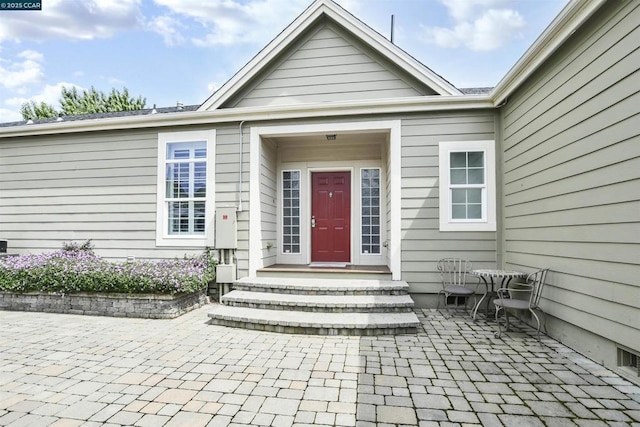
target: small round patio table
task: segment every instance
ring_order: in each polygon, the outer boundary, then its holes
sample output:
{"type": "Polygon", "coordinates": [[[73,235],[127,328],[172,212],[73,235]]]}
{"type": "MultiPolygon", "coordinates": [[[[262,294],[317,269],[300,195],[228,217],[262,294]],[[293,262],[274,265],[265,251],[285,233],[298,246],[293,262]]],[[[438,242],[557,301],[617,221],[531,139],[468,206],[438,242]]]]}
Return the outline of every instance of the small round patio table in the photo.
{"type": "Polygon", "coordinates": [[[469,271],[471,275],[478,277],[485,283],[485,292],[472,311],[472,319],[476,321],[477,312],[483,301],[486,299],[486,305],[485,314],[488,319],[489,307],[489,303],[492,299],[486,297],[490,296],[497,295],[495,288],[496,279],[501,280],[501,287],[506,287],[513,278],[521,278],[526,277],[526,273],[510,270],[488,269],[478,269],[469,271]]]}

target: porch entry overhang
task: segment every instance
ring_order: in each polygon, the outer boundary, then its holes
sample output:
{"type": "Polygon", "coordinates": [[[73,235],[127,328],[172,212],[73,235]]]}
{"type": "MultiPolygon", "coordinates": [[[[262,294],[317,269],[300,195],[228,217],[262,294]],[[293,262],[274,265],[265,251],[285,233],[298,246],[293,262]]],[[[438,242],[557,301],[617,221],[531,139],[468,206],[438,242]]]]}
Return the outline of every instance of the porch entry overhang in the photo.
{"type": "Polygon", "coordinates": [[[400,209],[400,164],[401,120],[336,123],[250,127],[249,246],[249,277],[255,277],[258,270],[276,264],[294,264],[305,265],[322,262],[371,265],[386,265],[391,272],[393,280],[401,280],[400,236],[401,232],[400,209]]]}

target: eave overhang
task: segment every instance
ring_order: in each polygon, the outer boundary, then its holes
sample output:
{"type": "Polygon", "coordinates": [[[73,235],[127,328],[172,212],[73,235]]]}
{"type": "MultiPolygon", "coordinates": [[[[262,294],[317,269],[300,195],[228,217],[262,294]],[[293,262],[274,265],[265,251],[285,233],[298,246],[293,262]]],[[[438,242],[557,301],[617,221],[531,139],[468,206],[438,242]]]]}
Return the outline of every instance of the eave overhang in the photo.
{"type": "Polygon", "coordinates": [[[487,96],[466,96],[447,96],[413,97],[384,100],[295,105],[278,107],[256,107],[173,113],[87,120],[80,120],[69,122],[55,122],[43,124],[14,126],[0,129],[0,139],[13,137],[116,130],[195,125],[213,125],[230,122],[297,119],[340,116],[355,116],[385,114],[399,114],[438,111],[481,109],[494,109],[493,101],[487,96]]]}

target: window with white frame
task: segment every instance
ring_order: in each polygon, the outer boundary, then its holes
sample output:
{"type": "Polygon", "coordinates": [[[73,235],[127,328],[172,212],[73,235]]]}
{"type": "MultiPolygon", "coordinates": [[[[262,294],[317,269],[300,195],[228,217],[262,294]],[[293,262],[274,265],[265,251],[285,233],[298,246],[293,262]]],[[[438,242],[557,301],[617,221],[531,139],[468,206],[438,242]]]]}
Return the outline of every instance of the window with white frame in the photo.
{"type": "Polygon", "coordinates": [[[440,231],[496,231],[495,142],[493,141],[462,141],[460,142],[440,142],[439,147],[440,211],[440,231]]]}
{"type": "Polygon", "coordinates": [[[196,131],[190,132],[160,133],[158,155],[158,206],[156,244],[165,246],[208,245],[212,242],[213,194],[213,172],[215,137],[215,131],[196,131]]]}
{"type": "Polygon", "coordinates": [[[284,254],[299,254],[301,250],[300,241],[300,180],[301,170],[286,170],[282,172],[282,199],[283,203],[282,210],[282,246],[284,254]]]}
{"type": "Polygon", "coordinates": [[[380,168],[368,168],[366,169],[361,169],[361,238],[361,254],[380,254],[381,235],[380,222],[380,207],[381,203],[380,184],[380,168]]]}

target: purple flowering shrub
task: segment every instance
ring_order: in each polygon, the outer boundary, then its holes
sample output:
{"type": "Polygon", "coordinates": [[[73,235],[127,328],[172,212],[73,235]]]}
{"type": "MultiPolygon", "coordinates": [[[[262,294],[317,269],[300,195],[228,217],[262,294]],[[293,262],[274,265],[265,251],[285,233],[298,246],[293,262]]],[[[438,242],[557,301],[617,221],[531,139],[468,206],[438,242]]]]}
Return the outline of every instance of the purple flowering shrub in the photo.
{"type": "Polygon", "coordinates": [[[0,291],[19,292],[30,292],[34,291],[66,294],[83,292],[94,293],[152,293],[171,294],[193,292],[205,289],[209,281],[215,280],[215,263],[208,252],[196,257],[180,259],[165,260],[157,262],[143,261],[116,263],[103,260],[93,253],[90,247],[77,250],[69,250],[65,249],[49,253],[24,255],[0,259],[0,291]]]}

